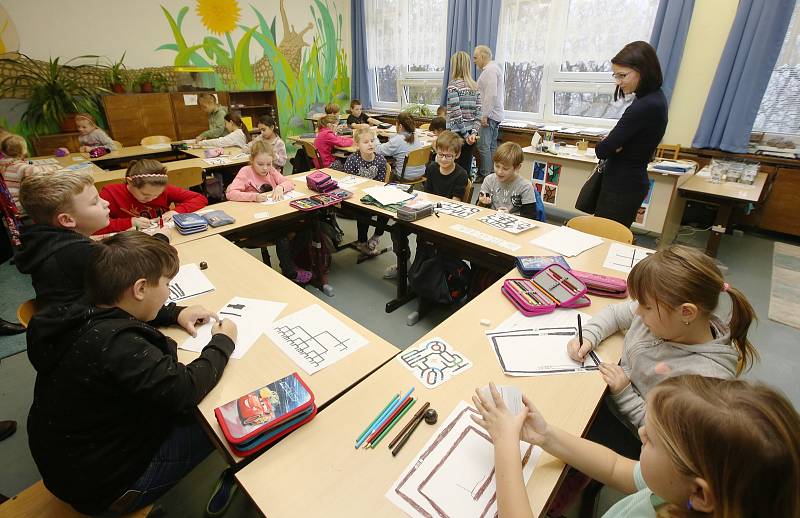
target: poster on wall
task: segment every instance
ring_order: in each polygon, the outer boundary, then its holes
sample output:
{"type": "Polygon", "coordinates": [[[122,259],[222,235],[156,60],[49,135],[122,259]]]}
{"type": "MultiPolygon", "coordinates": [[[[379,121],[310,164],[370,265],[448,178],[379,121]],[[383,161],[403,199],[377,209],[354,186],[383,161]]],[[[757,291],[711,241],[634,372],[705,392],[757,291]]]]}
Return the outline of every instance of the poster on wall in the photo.
{"type": "Polygon", "coordinates": [[[654,179],[649,179],[649,186],[647,194],[642,204],[639,208],[634,222],[632,226],[643,227],[646,225],[649,208],[651,201],[653,193],[654,187],[654,179]]]}
{"type": "Polygon", "coordinates": [[[534,162],[532,179],[534,187],[540,194],[544,203],[554,205],[557,203],[557,196],[560,179],[562,165],[557,163],[534,162]]]}

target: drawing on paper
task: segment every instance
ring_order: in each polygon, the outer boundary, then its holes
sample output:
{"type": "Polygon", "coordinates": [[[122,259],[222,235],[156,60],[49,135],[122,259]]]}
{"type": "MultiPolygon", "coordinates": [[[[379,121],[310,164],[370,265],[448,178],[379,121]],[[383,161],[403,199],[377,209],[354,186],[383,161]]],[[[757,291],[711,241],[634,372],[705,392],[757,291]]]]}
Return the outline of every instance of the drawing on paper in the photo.
{"type": "Polygon", "coordinates": [[[546,183],[558,185],[560,180],[561,164],[555,163],[547,163],[546,179],[546,183]]]}
{"type": "Polygon", "coordinates": [[[480,208],[470,205],[453,201],[442,201],[437,203],[436,212],[453,216],[464,219],[468,218],[477,213],[480,212],[480,208]]]}
{"type": "Polygon", "coordinates": [[[603,267],[629,273],[633,267],[645,258],[655,252],[623,245],[619,243],[612,243],[609,248],[603,267]]]}
{"type": "Polygon", "coordinates": [[[518,217],[509,214],[499,213],[495,213],[483,217],[478,220],[482,222],[499,229],[513,234],[517,234],[529,229],[537,227],[534,223],[518,217]]]}
{"type": "Polygon", "coordinates": [[[533,166],[532,180],[537,181],[543,182],[545,178],[545,174],[547,165],[545,162],[534,161],[533,166]]]}
{"type": "Polygon", "coordinates": [[[648,192],[642,204],[638,209],[633,225],[640,227],[644,227],[646,225],[649,208],[651,201],[653,193],[655,180],[650,178],[648,192]]]}
{"type": "Polygon", "coordinates": [[[274,329],[285,341],[289,345],[312,365],[316,367],[322,364],[330,351],[335,350],[339,352],[343,352],[347,350],[347,339],[341,340],[326,330],[319,333],[313,334],[301,326],[284,326],[276,326],[274,329]]]}
{"type": "Polygon", "coordinates": [[[558,187],[557,185],[546,184],[544,187],[544,192],[542,196],[545,203],[556,204],[558,187]]]}
{"type": "Polygon", "coordinates": [[[418,347],[406,349],[398,358],[405,367],[413,372],[414,376],[418,379],[428,388],[434,388],[471,367],[472,363],[465,357],[456,351],[445,341],[438,336],[427,341],[418,347]]]}

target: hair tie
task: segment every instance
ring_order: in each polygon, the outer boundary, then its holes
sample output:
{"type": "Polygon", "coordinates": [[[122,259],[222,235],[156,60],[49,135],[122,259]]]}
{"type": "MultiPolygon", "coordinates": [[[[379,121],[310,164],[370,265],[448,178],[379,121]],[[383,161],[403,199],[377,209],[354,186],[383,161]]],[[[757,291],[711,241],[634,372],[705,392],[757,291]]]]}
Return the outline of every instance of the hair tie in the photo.
{"type": "Polygon", "coordinates": [[[143,173],[141,174],[137,174],[128,176],[128,178],[133,178],[152,177],[163,177],[168,178],[168,175],[164,173],[143,173]]]}
{"type": "Polygon", "coordinates": [[[721,292],[728,292],[730,288],[730,285],[726,282],[724,282],[722,288],[721,292]]]}

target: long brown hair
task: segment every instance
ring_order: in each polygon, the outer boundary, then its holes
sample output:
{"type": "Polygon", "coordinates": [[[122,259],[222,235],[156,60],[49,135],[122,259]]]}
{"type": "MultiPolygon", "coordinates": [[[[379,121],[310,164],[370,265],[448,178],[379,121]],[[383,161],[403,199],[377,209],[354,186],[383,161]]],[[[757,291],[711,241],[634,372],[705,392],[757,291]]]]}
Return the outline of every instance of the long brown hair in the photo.
{"type": "Polygon", "coordinates": [[[703,316],[709,316],[717,306],[720,292],[727,292],[731,300],[731,318],[729,324],[732,345],[739,351],[740,361],[737,375],[751,366],[759,357],[758,352],[748,339],[747,334],[751,324],[756,318],[755,311],[743,293],[737,289],[728,285],[713,260],[697,249],[678,245],[673,245],[646,258],[632,268],[628,278],[628,285],[631,297],[640,302],[675,309],[686,303],[691,303],[697,306],[703,316]]]}
{"type": "Polygon", "coordinates": [[[412,115],[409,112],[405,111],[404,112],[400,112],[397,118],[397,123],[408,133],[405,138],[406,142],[410,144],[414,142],[415,138],[416,123],[412,115]]]}
{"type": "MultiPolygon", "coordinates": [[[[710,515],[717,518],[800,516],[800,417],[786,397],[767,386],[737,379],[725,380],[694,375],[685,375],[667,379],[650,392],[647,423],[662,441],[675,469],[688,477],[699,477],[707,482],[714,497],[714,510],[710,515]]],[[[669,516],[692,516],[692,514],[673,505],[666,510],[669,516]]]]}
{"type": "MultiPolygon", "coordinates": [[[[626,45],[611,59],[611,63],[631,68],[639,72],[640,80],[635,93],[640,97],[658,89],[663,85],[663,76],[659,60],[656,51],[648,42],[640,41],[634,41],[626,45]]],[[[614,99],[615,101],[624,94],[618,85],[615,90],[614,99]]]]}
{"type": "Polygon", "coordinates": [[[246,142],[250,142],[250,136],[249,131],[243,121],[239,112],[230,112],[225,114],[224,119],[227,121],[233,122],[236,127],[242,130],[245,137],[246,142]]]}

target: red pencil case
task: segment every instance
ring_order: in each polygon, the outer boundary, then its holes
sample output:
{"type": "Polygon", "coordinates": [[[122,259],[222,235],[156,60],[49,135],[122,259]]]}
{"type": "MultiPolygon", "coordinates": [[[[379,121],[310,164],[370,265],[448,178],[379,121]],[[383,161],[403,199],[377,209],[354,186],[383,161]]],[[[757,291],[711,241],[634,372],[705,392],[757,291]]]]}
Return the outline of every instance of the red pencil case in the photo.
{"type": "Polygon", "coordinates": [[[617,298],[625,298],[627,295],[627,283],[625,279],[618,278],[586,272],[571,270],[571,273],[586,285],[588,293],[606,297],[617,298]]]}
{"type": "Polygon", "coordinates": [[[574,275],[568,270],[557,264],[552,264],[529,279],[524,278],[508,279],[504,282],[501,291],[520,312],[527,316],[533,316],[553,312],[557,307],[572,308],[584,307],[592,302],[586,297],[587,287],[574,275]]]}

